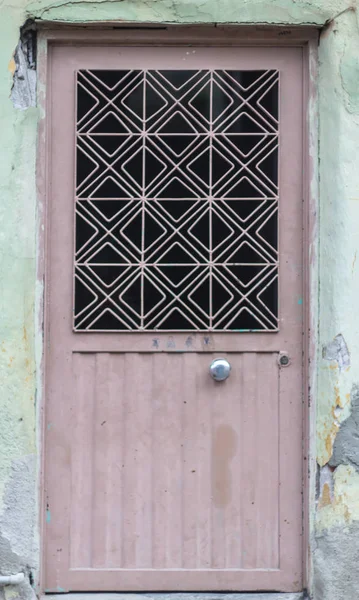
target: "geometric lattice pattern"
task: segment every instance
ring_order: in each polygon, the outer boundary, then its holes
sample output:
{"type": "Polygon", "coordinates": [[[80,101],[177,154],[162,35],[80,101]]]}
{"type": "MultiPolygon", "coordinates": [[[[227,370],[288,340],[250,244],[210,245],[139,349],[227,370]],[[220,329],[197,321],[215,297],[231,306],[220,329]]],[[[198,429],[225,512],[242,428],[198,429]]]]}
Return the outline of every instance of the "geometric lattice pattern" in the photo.
{"type": "Polygon", "coordinates": [[[279,71],[189,70],[82,70],[77,73],[76,242],[74,299],[75,303],[74,330],[79,331],[194,331],[278,331],[278,169],[279,71]]]}

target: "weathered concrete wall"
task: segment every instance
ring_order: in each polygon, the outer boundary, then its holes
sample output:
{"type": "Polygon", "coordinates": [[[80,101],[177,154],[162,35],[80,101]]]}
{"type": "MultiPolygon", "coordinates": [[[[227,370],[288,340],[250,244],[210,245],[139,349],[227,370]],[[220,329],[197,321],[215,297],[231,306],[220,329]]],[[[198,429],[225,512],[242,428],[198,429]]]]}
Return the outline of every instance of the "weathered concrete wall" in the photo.
{"type": "MultiPolygon", "coordinates": [[[[322,32],[319,51],[320,175],[320,277],[318,349],[317,438],[310,446],[317,449],[318,475],[317,504],[312,506],[313,593],[316,600],[356,600],[359,596],[359,377],[359,320],[357,315],[359,292],[359,24],[359,17],[354,0],[73,0],[0,0],[0,105],[1,127],[0,168],[0,341],[1,405],[0,452],[0,574],[8,574],[23,570],[27,579],[19,591],[27,599],[32,595],[32,584],[38,573],[38,509],[37,476],[39,460],[39,406],[41,402],[41,372],[42,338],[36,311],[36,299],[42,296],[42,283],[36,284],[36,211],[35,158],[39,110],[35,106],[34,48],[26,34],[19,44],[20,28],[28,19],[73,23],[100,21],[122,21],[188,23],[258,23],[326,26],[322,32]]],[[[3,591],[8,598],[17,596],[16,588],[3,591]]],[[[312,290],[312,303],[318,303],[317,290],[312,290]]]]}
{"type": "Polygon", "coordinates": [[[7,5],[1,4],[0,46],[0,120],[1,124],[0,193],[0,344],[0,420],[0,574],[9,574],[24,571],[26,575],[25,583],[17,588],[6,588],[3,592],[8,599],[18,593],[28,600],[33,594],[31,583],[37,572],[38,560],[36,473],[37,453],[36,430],[35,342],[34,319],[35,272],[35,215],[36,205],[35,182],[35,152],[37,125],[37,111],[34,107],[24,111],[15,109],[10,99],[13,72],[15,68],[13,54],[19,39],[19,28],[25,17],[25,7],[18,4],[7,5]]]}
{"type": "Polygon", "coordinates": [[[357,566],[359,555],[358,535],[359,519],[359,397],[358,380],[359,351],[357,307],[356,297],[359,292],[357,255],[359,251],[359,231],[356,225],[359,218],[359,181],[357,163],[359,136],[359,54],[358,13],[349,11],[338,18],[322,35],[320,47],[320,180],[320,344],[323,358],[319,361],[318,380],[317,462],[320,468],[315,559],[315,590],[317,598],[356,598],[359,593],[359,574],[357,566]]]}

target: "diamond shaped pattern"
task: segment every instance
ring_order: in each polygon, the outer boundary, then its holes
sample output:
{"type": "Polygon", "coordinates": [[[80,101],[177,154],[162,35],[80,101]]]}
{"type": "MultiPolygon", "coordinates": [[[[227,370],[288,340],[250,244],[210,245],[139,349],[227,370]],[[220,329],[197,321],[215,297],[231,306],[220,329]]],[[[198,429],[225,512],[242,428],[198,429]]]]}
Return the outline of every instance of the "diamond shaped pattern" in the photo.
{"type": "Polygon", "coordinates": [[[277,71],[188,70],[128,71],[82,70],[77,73],[76,248],[75,263],[75,331],[188,331],[276,331],[278,327],[278,117],[279,75],[277,71]]]}

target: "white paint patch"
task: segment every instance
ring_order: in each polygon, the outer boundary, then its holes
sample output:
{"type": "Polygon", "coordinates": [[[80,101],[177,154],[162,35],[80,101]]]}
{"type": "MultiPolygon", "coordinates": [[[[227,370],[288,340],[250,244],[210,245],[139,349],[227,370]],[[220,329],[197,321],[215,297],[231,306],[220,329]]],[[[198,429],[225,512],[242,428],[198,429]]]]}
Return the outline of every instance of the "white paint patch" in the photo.
{"type": "Polygon", "coordinates": [[[325,466],[319,469],[319,484],[320,496],[322,496],[323,489],[325,485],[327,485],[329,490],[330,500],[333,501],[334,495],[334,488],[333,473],[331,468],[327,465],[325,465],[325,466]]]}
{"type": "Polygon", "coordinates": [[[327,360],[334,361],[338,363],[340,373],[350,367],[350,356],[348,348],[346,343],[342,334],[338,334],[328,345],[323,348],[323,358],[327,360]]]}

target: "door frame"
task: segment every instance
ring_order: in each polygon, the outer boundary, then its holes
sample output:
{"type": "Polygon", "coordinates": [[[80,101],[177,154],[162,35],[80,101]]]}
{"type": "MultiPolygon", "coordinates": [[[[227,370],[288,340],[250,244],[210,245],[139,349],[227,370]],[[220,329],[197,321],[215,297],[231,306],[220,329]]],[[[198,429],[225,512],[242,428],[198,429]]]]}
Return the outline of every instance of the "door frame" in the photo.
{"type": "Polygon", "coordinates": [[[207,46],[284,47],[302,47],[303,54],[303,190],[303,311],[303,471],[303,587],[310,591],[312,587],[312,538],[315,500],[316,470],[315,432],[316,428],[316,374],[318,342],[318,240],[319,210],[318,173],[318,94],[317,87],[319,30],[315,27],[225,26],[206,25],[200,26],[113,22],[71,27],[64,25],[54,27],[54,23],[40,24],[38,33],[37,82],[37,103],[39,112],[36,175],[37,189],[36,298],[35,313],[37,338],[40,342],[36,349],[38,430],[39,449],[38,476],[40,563],[38,581],[38,593],[44,593],[42,539],[46,520],[50,518],[44,486],[44,445],[46,420],[46,350],[48,341],[47,280],[48,262],[46,258],[49,235],[47,201],[49,194],[50,126],[51,122],[50,97],[50,61],[52,46],[57,45],[128,45],[184,46],[193,44],[207,46]]]}

